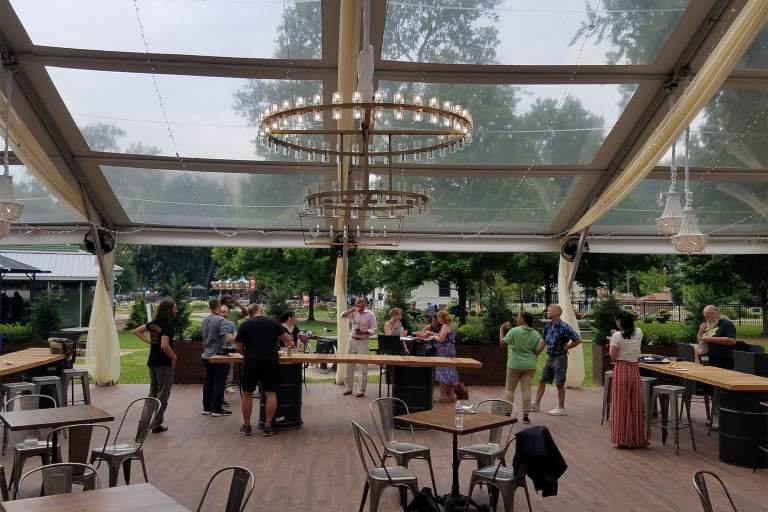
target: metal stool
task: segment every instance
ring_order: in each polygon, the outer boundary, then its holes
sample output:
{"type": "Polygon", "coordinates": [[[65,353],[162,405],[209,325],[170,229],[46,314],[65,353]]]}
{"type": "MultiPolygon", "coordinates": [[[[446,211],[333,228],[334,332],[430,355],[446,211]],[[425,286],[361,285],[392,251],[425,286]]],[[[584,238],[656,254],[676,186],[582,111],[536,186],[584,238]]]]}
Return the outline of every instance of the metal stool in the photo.
{"type": "Polygon", "coordinates": [[[651,377],[641,376],[641,381],[642,387],[644,408],[646,432],[646,444],[650,435],[651,420],[653,412],[652,389],[658,379],[655,377],[651,377]]]}
{"type": "Polygon", "coordinates": [[[64,369],[62,373],[62,380],[65,397],[65,404],[75,405],[75,380],[78,379],[80,380],[83,398],[82,400],[77,400],[89,405],[91,404],[89,384],[89,375],[87,370],[75,369],[64,369]],[[68,401],[66,396],[68,394],[71,386],[71,397],[68,401]]]}
{"type": "Polygon", "coordinates": [[[57,403],[66,406],[65,394],[62,385],[62,381],[60,377],[56,376],[42,376],[30,378],[30,382],[35,385],[35,394],[41,394],[41,390],[43,386],[54,386],[56,389],[56,396],[54,397],[57,403]]]}
{"type": "Polygon", "coordinates": [[[659,399],[661,418],[660,422],[661,428],[662,442],[665,446],[667,434],[667,424],[670,416],[672,420],[672,427],[674,430],[674,439],[676,450],[676,455],[679,455],[679,432],[681,428],[689,428],[690,432],[693,449],[696,450],[690,414],[690,402],[685,400],[686,388],[682,386],[666,385],[660,385],[652,387],[652,403],[655,403],[657,396],[659,399]],[[679,400],[685,401],[685,407],[687,418],[687,424],[680,424],[677,413],[679,400]]]}
{"type": "Polygon", "coordinates": [[[601,416],[601,425],[603,425],[605,420],[609,419],[610,415],[611,387],[612,380],[613,370],[609,370],[604,372],[604,387],[602,407],[601,416]]]}
{"type": "MultiPolygon", "coordinates": [[[[34,384],[27,382],[14,382],[12,383],[5,383],[0,386],[0,395],[2,398],[2,406],[4,408],[7,401],[25,393],[35,393],[36,388],[34,384]]],[[[6,447],[9,435],[9,432],[7,426],[3,426],[2,450],[1,450],[3,457],[6,453],[6,447]]]]}

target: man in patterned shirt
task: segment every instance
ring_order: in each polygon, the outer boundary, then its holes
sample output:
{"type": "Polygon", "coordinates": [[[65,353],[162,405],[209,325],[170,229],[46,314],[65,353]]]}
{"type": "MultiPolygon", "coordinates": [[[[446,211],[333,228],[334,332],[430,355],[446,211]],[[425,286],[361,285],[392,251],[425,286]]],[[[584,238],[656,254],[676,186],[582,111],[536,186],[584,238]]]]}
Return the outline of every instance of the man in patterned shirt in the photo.
{"type": "Polygon", "coordinates": [[[568,362],[568,351],[579,345],[582,341],[573,328],[561,320],[562,308],[556,304],[551,304],[547,311],[547,317],[552,321],[545,327],[544,336],[548,357],[544,367],[539,385],[535,404],[531,406],[531,411],[539,411],[546,384],[555,384],[557,388],[559,406],[548,413],[553,416],[563,416],[567,415],[565,408],[565,385],[568,362]]]}

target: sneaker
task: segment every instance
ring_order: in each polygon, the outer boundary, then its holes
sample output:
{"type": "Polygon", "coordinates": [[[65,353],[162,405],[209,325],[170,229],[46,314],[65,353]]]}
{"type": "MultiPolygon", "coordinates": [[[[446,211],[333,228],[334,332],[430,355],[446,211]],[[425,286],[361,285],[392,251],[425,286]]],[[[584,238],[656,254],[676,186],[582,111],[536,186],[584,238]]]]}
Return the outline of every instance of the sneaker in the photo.
{"type": "Polygon", "coordinates": [[[152,428],[152,432],[155,433],[160,433],[164,432],[168,430],[168,427],[162,425],[157,427],[152,428]]]}
{"type": "Polygon", "coordinates": [[[351,390],[347,390],[343,392],[343,396],[348,396],[352,394],[352,391],[351,390]]]}
{"type": "Polygon", "coordinates": [[[223,409],[216,411],[212,412],[211,416],[216,417],[232,415],[232,411],[228,410],[223,409]]]}
{"type": "Polygon", "coordinates": [[[204,410],[200,413],[203,415],[208,416],[212,414],[212,411],[208,411],[204,410]]]}
{"type": "Polygon", "coordinates": [[[225,393],[230,394],[234,394],[235,392],[235,388],[234,390],[232,386],[225,388],[225,393]]]}
{"type": "Polygon", "coordinates": [[[538,412],[540,411],[540,407],[539,405],[534,403],[533,405],[532,403],[529,409],[530,412],[538,412]]]}
{"type": "Polygon", "coordinates": [[[262,437],[268,437],[274,435],[276,432],[274,428],[272,427],[268,427],[264,426],[261,432],[262,437]]]}
{"type": "Polygon", "coordinates": [[[552,416],[567,416],[567,412],[565,409],[561,408],[556,408],[554,409],[549,411],[548,414],[552,416]]]}
{"type": "Polygon", "coordinates": [[[239,432],[241,435],[246,436],[251,436],[252,434],[252,429],[250,425],[246,426],[247,425],[244,425],[240,427],[239,432]]]}
{"type": "Polygon", "coordinates": [[[364,397],[365,395],[365,393],[363,392],[358,392],[354,395],[357,397],[364,397]]]}
{"type": "Polygon", "coordinates": [[[229,408],[230,406],[226,401],[222,401],[222,407],[226,407],[229,408]]]}
{"type": "Polygon", "coordinates": [[[530,423],[530,419],[528,415],[524,415],[523,418],[523,422],[524,424],[528,424],[530,423]]]}

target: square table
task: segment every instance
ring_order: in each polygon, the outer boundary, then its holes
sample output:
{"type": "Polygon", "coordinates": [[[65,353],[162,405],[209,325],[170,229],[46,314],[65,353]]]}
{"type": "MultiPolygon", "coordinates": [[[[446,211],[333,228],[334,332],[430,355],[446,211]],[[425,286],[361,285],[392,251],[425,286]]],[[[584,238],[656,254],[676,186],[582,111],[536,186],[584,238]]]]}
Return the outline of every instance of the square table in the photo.
{"type": "MultiPolygon", "coordinates": [[[[30,430],[59,427],[85,423],[111,422],[115,419],[111,414],[91,405],[78,405],[74,406],[41,409],[6,411],[0,412],[0,419],[10,431],[30,430]]],[[[54,434],[52,441],[52,462],[57,462],[58,444],[58,435],[54,434]]]]}
{"type": "Polygon", "coordinates": [[[408,425],[436,430],[451,433],[453,437],[453,456],[452,465],[453,472],[451,493],[446,496],[446,504],[449,510],[460,505],[462,511],[466,497],[460,494],[459,477],[458,436],[474,433],[516,423],[518,418],[483,412],[476,412],[472,414],[464,414],[463,427],[456,427],[454,407],[440,407],[433,409],[394,417],[395,421],[408,425]]]}
{"type": "Polygon", "coordinates": [[[0,504],[0,509],[4,512],[47,512],[51,511],[64,512],[125,512],[141,510],[143,512],[189,512],[189,510],[148,482],[139,484],[76,492],[65,494],[16,500],[0,504]]]}

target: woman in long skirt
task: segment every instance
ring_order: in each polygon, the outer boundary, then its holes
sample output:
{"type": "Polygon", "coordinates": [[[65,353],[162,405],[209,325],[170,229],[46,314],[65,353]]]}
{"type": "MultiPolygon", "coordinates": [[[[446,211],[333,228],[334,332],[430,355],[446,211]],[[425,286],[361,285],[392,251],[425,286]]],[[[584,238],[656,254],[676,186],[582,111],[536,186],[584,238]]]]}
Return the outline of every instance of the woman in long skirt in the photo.
{"type": "MultiPolygon", "coordinates": [[[[451,315],[445,310],[440,310],[436,315],[441,325],[440,332],[431,339],[437,342],[437,356],[455,358],[456,354],[454,342],[455,340],[456,328],[452,321],[451,315]]],[[[456,400],[456,395],[454,391],[455,386],[459,383],[458,370],[454,367],[437,367],[435,370],[435,378],[440,385],[440,402],[445,402],[449,403],[456,400]]]]}
{"type": "Polygon", "coordinates": [[[628,311],[620,311],[616,317],[616,325],[618,330],[612,333],[609,350],[611,359],[614,363],[611,396],[611,438],[613,443],[621,448],[636,448],[645,446],[645,429],[642,387],[639,371],[638,360],[640,353],[640,346],[643,336],[642,331],[634,326],[634,318],[628,311]]]}

